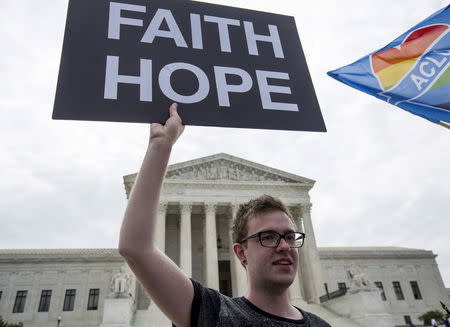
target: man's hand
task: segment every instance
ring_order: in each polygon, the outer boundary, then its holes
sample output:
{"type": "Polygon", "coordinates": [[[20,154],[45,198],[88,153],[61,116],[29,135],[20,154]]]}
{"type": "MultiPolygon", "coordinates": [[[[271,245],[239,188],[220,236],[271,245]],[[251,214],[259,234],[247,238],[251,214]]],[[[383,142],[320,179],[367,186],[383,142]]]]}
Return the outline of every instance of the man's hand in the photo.
{"type": "Polygon", "coordinates": [[[164,125],[157,123],[151,124],[150,137],[150,142],[157,142],[166,145],[171,146],[175,143],[178,138],[182,133],[184,129],[181,119],[177,112],[177,103],[174,103],[170,106],[169,111],[170,116],[164,125]]]}

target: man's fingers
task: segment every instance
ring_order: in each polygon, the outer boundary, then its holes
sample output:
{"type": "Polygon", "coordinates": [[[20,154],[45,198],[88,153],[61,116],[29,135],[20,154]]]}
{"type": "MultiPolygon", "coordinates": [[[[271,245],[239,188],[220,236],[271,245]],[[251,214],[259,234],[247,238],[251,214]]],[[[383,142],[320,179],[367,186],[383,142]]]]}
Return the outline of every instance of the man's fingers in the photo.
{"type": "Polygon", "coordinates": [[[164,125],[162,125],[158,123],[151,123],[150,126],[150,130],[159,128],[163,126],[164,125]]]}
{"type": "Polygon", "coordinates": [[[152,123],[150,126],[150,139],[158,139],[164,141],[170,142],[171,144],[175,143],[176,139],[180,136],[184,129],[181,119],[177,112],[177,103],[173,103],[169,109],[170,114],[170,118],[166,121],[164,125],[157,123],[152,123]]]}
{"type": "Polygon", "coordinates": [[[179,117],[178,113],[177,112],[177,103],[172,103],[172,104],[169,109],[170,117],[174,116],[178,116],[179,117]]]}
{"type": "Polygon", "coordinates": [[[177,103],[173,103],[170,107],[169,110],[170,114],[170,118],[167,120],[165,125],[168,126],[168,124],[173,125],[182,125],[182,120],[177,111],[178,106],[177,103]]]}

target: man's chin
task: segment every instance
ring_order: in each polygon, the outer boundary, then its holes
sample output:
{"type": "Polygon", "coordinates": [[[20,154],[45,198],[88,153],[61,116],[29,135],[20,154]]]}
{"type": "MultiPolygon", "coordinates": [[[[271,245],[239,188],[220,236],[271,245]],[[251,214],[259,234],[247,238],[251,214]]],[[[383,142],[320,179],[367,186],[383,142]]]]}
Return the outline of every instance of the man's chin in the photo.
{"type": "Polygon", "coordinates": [[[283,266],[281,265],[273,265],[272,268],[272,273],[277,276],[283,278],[292,278],[292,280],[293,280],[297,272],[294,266],[290,265],[283,266]]]}
{"type": "Polygon", "coordinates": [[[286,275],[282,276],[278,275],[271,280],[271,283],[278,288],[289,288],[292,284],[294,281],[294,279],[295,275],[286,275]]]}

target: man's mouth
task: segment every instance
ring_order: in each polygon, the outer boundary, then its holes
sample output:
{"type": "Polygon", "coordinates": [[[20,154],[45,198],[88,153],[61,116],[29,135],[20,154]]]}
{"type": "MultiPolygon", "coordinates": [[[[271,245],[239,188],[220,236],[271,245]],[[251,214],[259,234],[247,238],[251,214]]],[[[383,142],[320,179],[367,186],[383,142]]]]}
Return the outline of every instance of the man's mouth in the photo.
{"type": "Polygon", "coordinates": [[[276,265],[292,265],[292,260],[288,259],[281,259],[276,261],[275,261],[271,264],[276,265]]]}

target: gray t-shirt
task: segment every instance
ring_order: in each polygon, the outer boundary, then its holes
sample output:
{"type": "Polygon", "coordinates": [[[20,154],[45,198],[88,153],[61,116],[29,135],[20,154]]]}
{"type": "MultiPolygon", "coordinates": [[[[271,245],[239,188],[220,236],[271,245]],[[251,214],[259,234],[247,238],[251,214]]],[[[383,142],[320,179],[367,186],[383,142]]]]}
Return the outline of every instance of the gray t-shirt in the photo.
{"type": "Polygon", "coordinates": [[[288,319],[270,314],[258,308],[244,297],[231,298],[222,294],[215,290],[203,286],[199,283],[192,280],[194,288],[194,297],[192,305],[191,320],[191,326],[196,327],[331,327],[329,324],[319,317],[311,313],[303,311],[297,308],[302,314],[304,318],[299,320],[288,319]]]}

